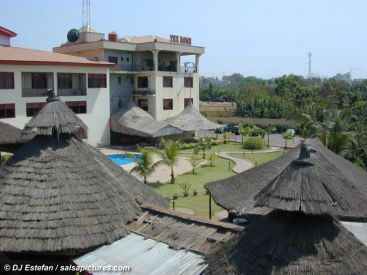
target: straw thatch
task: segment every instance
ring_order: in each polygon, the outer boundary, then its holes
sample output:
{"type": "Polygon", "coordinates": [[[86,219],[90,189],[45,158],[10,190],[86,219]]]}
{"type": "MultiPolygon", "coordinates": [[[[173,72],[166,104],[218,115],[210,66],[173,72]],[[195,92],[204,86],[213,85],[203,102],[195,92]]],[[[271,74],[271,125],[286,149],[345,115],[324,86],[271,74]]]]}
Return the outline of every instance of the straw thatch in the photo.
{"type": "Polygon", "coordinates": [[[238,237],[227,243],[207,259],[209,266],[203,274],[335,274],[365,274],[367,267],[367,248],[352,234],[330,216],[309,216],[299,212],[291,213],[278,210],[258,219],[253,223],[238,237]]]}
{"type": "Polygon", "coordinates": [[[264,214],[269,212],[269,208],[253,209],[255,196],[264,188],[265,188],[259,195],[258,206],[265,206],[287,210],[298,211],[300,207],[303,212],[316,214],[329,213],[344,219],[361,220],[367,219],[367,195],[366,172],[348,161],[325,148],[319,140],[315,139],[305,140],[305,145],[312,149],[310,161],[296,161],[300,156],[301,145],[284,156],[225,180],[207,184],[206,186],[216,202],[228,210],[233,210],[244,213],[259,213],[264,214]]]}
{"type": "Polygon", "coordinates": [[[166,120],[166,122],[182,130],[183,131],[189,131],[208,130],[223,127],[223,125],[217,124],[212,122],[207,119],[202,115],[200,113],[193,105],[194,104],[189,104],[181,113],[176,116],[173,117],[166,120]]]}
{"type": "Polygon", "coordinates": [[[6,123],[0,121],[0,145],[6,145],[19,143],[19,142],[21,135],[21,130],[13,126],[6,123]]]}
{"type": "Polygon", "coordinates": [[[124,134],[140,136],[145,137],[158,137],[182,133],[181,130],[164,121],[158,121],[153,118],[150,114],[139,107],[134,105],[132,102],[128,104],[124,105],[122,109],[115,113],[111,116],[110,121],[111,130],[115,132],[124,134]]]}
{"type": "Polygon", "coordinates": [[[12,159],[8,161],[1,172],[0,185],[0,252],[59,252],[70,250],[75,252],[111,242],[126,235],[130,232],[126,226],[142,212],[138,204],[145,201],[167,205],[167,201],[158,195],[152,190],[115,165],[102,154],[89,145],[81,141],[73,133],[85,127],[73,112],[68,112],[68,108],[64,103],[57,101],[51,101],[29,123],[25,132],[36,125],[36,136],[15,153],[12,159]],[[52,120],[42,117],[50,115],[54,116],[52,120]]]}
{"type": "Polygon", "coordinates": [[[49,102],[28,122],[23,130],[23,134],[47,135],[49,136],[55,133],[60,134],[74,134],[78,133],[82,138],[87,138],[87,127],[79,117],[75,115],[73,111],[66,105],[54,97],[48,100],[49,102]]]}

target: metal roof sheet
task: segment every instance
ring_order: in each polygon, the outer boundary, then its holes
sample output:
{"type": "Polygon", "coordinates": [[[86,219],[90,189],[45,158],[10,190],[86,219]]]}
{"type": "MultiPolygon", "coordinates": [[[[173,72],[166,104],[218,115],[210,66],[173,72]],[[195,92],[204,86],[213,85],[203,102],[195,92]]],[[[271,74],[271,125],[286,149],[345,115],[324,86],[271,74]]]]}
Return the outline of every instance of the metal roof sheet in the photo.
{"type": "MultiPolygon", "coordinates": [[[[149,238],[147,239],[135,233],[132,233],[127,236],[109,245],[103,246],[74,260],[74,263],[80,266],[88,266],[92,265],[97,266],[105,266],[109,265],[114,266],[131,266],[131,271],[129,274],[178,274],[199,274],[206,269],[207,265],[204,260],[203,256],[186,250],[176,250],[171,248],[166,244],[149,238]]],[[[107,274],[122,274],[127,272],[110,272],[107,274]]],[[[94,272],[93,274],[101,275],[103,272],[94,272]]]]}

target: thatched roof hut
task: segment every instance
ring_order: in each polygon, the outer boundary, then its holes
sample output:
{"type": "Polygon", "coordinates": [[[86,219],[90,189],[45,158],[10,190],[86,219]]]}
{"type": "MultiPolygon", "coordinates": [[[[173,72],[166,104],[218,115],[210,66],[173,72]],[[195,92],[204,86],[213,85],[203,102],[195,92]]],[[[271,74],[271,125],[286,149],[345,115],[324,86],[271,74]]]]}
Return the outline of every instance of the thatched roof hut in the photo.
{"type": "Polygon", "coordinates": [[[117,172],[113,164],[91,146],[81,141],[75,133],[86,134],[87,128],[80,119],[63,103],[53,98],[44,107],[25,127],[24,133],[36,133],[35,137],[14,154],[13,158],[4,165],[4,175],[0,180],[0,252],[53,252],[73,254],[104,244],[109,243],[128,234],[130,230],[125,226],[142,212],[138,200],[149,201],[150,194],[154,200],[166,204],[165,200],[157,195],[126,172],[117,172]],[[134,183],[136,188],[130,188],[134,183]]]}
{"type": "Polygon", "coordinates": [[[230,178],[206,184],[205,188],[209,191],[216,203],[228,210],[241,214],[265,214],[270,212],[270,208],[277,208],[282,201],[277,201],[281,191],[285,210],[298,209],[300,196],[302,195],[301,206],[308,213],[316,213],[328,211],[344,220],[365,220],[367,216],[367,186],[366,182],[367,172],[329,150],[317,139],[307,139],[304,144],[312,151],[308,164],[297,160],[303,146],[299,146],[277,159],[256,167],[230,178]],[[264,207],[254,207],[255,196],[264,188],[259,200],[264,207]],[[307,196],[313,196],[320,204],[309,204],[307,196]],[[293,186],[287,186],[289,181],[293,182],[293,186]],[[306,191],[303,186],[310,186],[306,191]],[[317,208],[311,210],[310,205],[317,208]]]}
{"type": "MultiPolygon", "coordinates": [[[[367,269],[367,247],[337,221],[332,217],[342,209],[344,213],[354,213],[354,193],[337,194],[334,189],[334,184],[321,174],[312,175],[314,166],[321,164],[316,159],[321,156],[316,154],[317,150],[308,148],[304,143],[301,147],[299,158],[291,163],[288,167],[265,187],[255,197],[255,206],[266,207],[277,209],[253,222],[239,237],[226,244],[220,249],[208,257],[208,267],[204,273],[211,274],[338,274],[364,274],[367,269]]],[[[352,182],[346,182],[348,186],[352,182]]]]}
{"type": "Polygon", "coordinates": [[[0,145],[9,144],[13,144],[18,143],[19,140],[21,136],[21,130],[13,126],[6,123],[0,121],[0,145]]]}

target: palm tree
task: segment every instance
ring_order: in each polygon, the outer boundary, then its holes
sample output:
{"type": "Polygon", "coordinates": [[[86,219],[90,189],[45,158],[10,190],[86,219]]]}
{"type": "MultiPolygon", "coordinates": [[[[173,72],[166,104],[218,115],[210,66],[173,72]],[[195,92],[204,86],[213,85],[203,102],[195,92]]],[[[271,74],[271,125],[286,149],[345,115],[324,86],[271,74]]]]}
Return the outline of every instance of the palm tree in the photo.
{"type": "Polygon", "coordinates": [[[144,148],[138,147],[138,150],[141,155],[141,158],[137,158],[136,154],[128,153],[124,154],[125,157],[129,157],[133,159],[136,163],[136,167],[135,165],[131,170],[130,173],[135,174],[141,177],[143,177],[144,181],[144,184],[147,184],[147,177],[151,175],[159,165],[158,163],[154,161],[154,153],[153,151],[148,149],[149,148],[144,148]]]}
{"type": "Polygon", "coordinates": [[[218,157],[215,152],[213,152],[209,155],[209,159],[210,165],[211,167],[215,166],[213,164],[214,160],[218,158],[218,157]]]}
{"type": "Polygon", "coordinates": [[[240,133],[242,137],[242,144],[244,141],[244,137],[248,135],[251,131],[251,127],[245,125],[241,123],[239,124],[240,132],[240,133]]]}
{"type": "Polygon", "coordinates": [[[202,137],[204,138],[200,138],[196,145],[194,149],[194,153],[196,154],[200,152],[202,152],[202,159],[205,159],[206,157],[206,151],[211,148],[211,141],[209,137],[202,137]]]}
{"type": "Polygon", "coordinates": [[[203,159],[199,159],[196,155],[193,155],[188,159],[192,167],[192,174],[195,174],[195,170],[201,163],[201,162],[205,161],[203,159]]]}
{"type": "Polygon", "coordinates": [[[162,164],[170,167],[171,171],[171,181],[172,185],[175,181],[174,172],[174,166],[178,163],[179,159],[179,143],[172,140],[166,140],[162,138],[161,142],[162,148],[163,146],[163,151],[162,151],[155,149],[154,152],[158,155],[159,155],[160,159],[157,163],[157,165],[161,165],[162,164]]]}
{"type": "Polygon", "coordinates": [[[285,147],[283,148],[287,149],[288,140],[293,140],[294,138],[292,133],[290,132],[287,132],[283,133],[283,138],[285,141],[285,147]]]}

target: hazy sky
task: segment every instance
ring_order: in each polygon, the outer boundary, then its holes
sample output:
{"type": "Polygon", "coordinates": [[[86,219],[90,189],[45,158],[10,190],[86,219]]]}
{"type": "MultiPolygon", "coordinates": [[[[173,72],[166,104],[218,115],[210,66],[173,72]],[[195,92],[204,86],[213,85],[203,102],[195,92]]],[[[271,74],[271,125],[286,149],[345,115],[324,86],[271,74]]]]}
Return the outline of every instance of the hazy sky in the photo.
{"type": "MultiPolygon", "coordinates": [[[[323,76],[331,76],[338,72],[345,73],[352,69],[354,78],[367,78],[367,0],[361,0],[212,0],[137,0],[133,1],[115,0],[91,0],[91,25],[96,31],[103,32],[115,31],[121,36],[154,34],[167,37],[171,34],[191,36],[194,45],[204,46],[207,52],[201,59],[201,75],[218,76],[239,72],[246,76],[251,75],[267,78],[291,73],[305,75],[308,71],[308,51],[312,52],[312,71],[323,76]]],[[[46,50],[65,42],[67,31],[72,28],[80,28],[82,21],[82,0],[0,0],[0,24],[18,33],[12,45],[23,47],[46,50]]]]}

